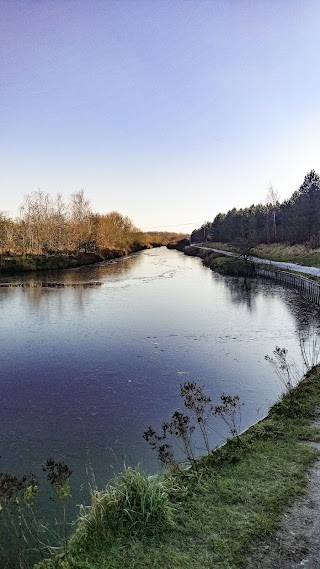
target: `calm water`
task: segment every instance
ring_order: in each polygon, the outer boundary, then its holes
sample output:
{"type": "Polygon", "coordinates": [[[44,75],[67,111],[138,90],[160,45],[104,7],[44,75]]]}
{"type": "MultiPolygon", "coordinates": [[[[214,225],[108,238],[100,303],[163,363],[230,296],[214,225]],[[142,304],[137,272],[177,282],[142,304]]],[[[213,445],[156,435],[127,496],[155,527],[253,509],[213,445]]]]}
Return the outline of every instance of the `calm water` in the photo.
{"type": "MultiPolygon", "coordinates": [[[[103,281],[100,288],[32,289],[0,288],[0,376],[1,396],[0,471],[41,473],[41,464],[49,457],[66,461],[73,470],[73,503],[85,500],[88,494],[88,470],[93,470],[99,486],[107,481],[114,470],[141,462],[146,470],[153,472],[158,468],[156,457],[142,437],[144,430],[150,425],[157,427],[179,407],[179,384],[186,380],[195,380],[206,387],[217,402],[221,392],[241,396],[243,429],[264,415],[279,395],[281,388],[264,356],[271,353],[276,344],[287,348],[296,361],[300,362],[297,331],[318,320],[318,311],[309,307],[295,292],[272,283],[255,280],[246,283],[241,279],[223,277],[204,267],[199,259],[161,248],[140,253],[114,263],[56,273],[24,276],[23,280],[103,281]]],[[[221,442],[226,431],[217,421],[211,436],[213,445],[221,442]]]]}

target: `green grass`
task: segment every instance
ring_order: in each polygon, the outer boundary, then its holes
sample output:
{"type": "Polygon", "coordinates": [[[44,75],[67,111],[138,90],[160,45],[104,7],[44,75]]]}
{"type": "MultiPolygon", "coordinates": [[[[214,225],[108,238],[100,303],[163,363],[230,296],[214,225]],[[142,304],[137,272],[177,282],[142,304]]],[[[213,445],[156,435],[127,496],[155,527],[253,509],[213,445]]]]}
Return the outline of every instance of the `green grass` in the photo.
{"type": "Polygon", "coordinates": [[[195,246],[196,248],[197,244],[200,248],[202,246],[210,248],[219,249],[221,250],[233,252],[235,248],[235,246],[234,245],[229,243],[213,242],[204,242],[200,243],[197,243],[195,246]]]}
{"type": "MultiPolygon", "coordinates": [[[[255,247],[252,254],[255,256],[266,259],[275,261],[288,262],[309,266],[320,267],[320,250],[313,250],[303,245],[291,245],[278,243],[280,244],[262,244],[255,247]]],[[[218,243],[211,243],[205,242],[205,243],[198,244],[204,246],[211,248],[219,249],[233,252],[236,246],[234,244],[218,243]]]]}
{"type": "Polygon", "coordinates": [[[211,268],[220,272],[225,275],[244,276],[254,276],[255,272],[253,263],[247,262],[246,264],[244,260],[233,257],[228,257],[224,256],[211,259],[210,260],[211,254],[209,254],[209,261],[204,260],[204,264],[205,264],[211,268]]]}
{"type": "Polygon", "coordinates": [[[77,528],[70,545],[71,549],[76,551],[100,548],[104,545],[108,547],[118,535],[126,536],[157,535],[174,526],[174,516],[175,508],[170,496],[174,491],[173,479],[156,476],[147,476],[138,469],[126,468],[122,474],[113,479],[104,491],[97,491],[92,494],[92,505],[88,508],[83,507],[78,523],[77,528]]]}
{"type": "MultiPolygon", "coordinates": [[[[273,261],[278,261],[283,262],[294,263],[307,266],[320,267],[320,250],[309,250],[306,246],[302,245],[272,244],[262,244],[257,246],[253,249],[252,254],[254,256],[273,261]]],[[[198,245],[210,248],[219,249],[232,252],[235,252],[236,246],[231,244],[217,243],[210,243],[206,242],[198,245]]],[[[300,276],[304,276],[318,283],[320,282],[320,278],[316,276],[305,273],[294,271],[290,269],[290,273],[296,274],[300,276]]],[[[279,268],[277,267],[268,266],[268,270],[279,270],[279,268]]],[[[260,264],[262,269],[266,268],[264,264],[260,264]]],[[[212,255],[218,256],[218,253],[212,253],[212,255]]],[[[222,260],[222,264],[227,262],[222,260]]],[[[219,267],[211,267],[214,268],[218,268],[219,271],[219,267]]],[[[222,258],[226,259],[226,257],[219,257],[222,258]]]]}
{"type": "MultiPolygon", "coordinates": [[[[165,494],[166,514],[162,517],[153,517],[154,523],[149,526],[141,504],[141,497],[132,501],[132,495],[127,504],[132,516],[133,502],[138,506],[137,524],[123,526],[123,514],[120,507],[116,514],[122,521],[117,525],[98,515],[94,523],[102,526],[94,537],[91,532],[82,540],[83,518],[79,521],[75,536],[71,540],[69,557],[52,560],[38,566],[47,569],[155,569],[230,569],[242,567],[246,554],[279,526],[282,512],[305,490],[307,479],[306,473],[309,465],[315,460],[317,453],[314,449],[301,443],[301,439],[319,440],[319,433],[309,423],[320,400],[320,371],[315,371],[306,377],[290,396],[286,396],[272,408],[267,419],[249,429],[236,440],[231,441],[209,456],[200,459],[198,465],[200,476],[181,476],[166,472],[163,478],[153,480],[152,484],[160,483],[165,494]]],[[[145,481],[141,483],[141,472],[134,484],[134,493],[148,495],[146,512],[150,512],[150,488],[146,489],[145,481]]],[[[130,471],[129,481],[124,474],[120,485],[126,494],[136,476],[135,471],[130,471]]],[[[113,490],[109,490],[98,497],[113,502],[113,490]]],[[[95,503],[85,516],[94,516],[95,503]]]]}
{"type": "Polygon", "coordinates": [[[188,247],[188,246],[183,249],[183,253],[189,256],[196,256],[202,259],[204,265],[225,275],[240,276],[253,276],[255,272],[253,263],[247,262],[247,263],[242,259],[222,255],[216,252],[209,252],[196,247],[197,246],[188,247]]]}
{"type": "Polygon", "coordinates": [[[310,249],[303,245],[298,245],[278,244],[270,245],[262,244],[254,248],[254,255],[259,257],[277,261],[289,262],[309,266],[320,267],[320,251],[310,249]]]}

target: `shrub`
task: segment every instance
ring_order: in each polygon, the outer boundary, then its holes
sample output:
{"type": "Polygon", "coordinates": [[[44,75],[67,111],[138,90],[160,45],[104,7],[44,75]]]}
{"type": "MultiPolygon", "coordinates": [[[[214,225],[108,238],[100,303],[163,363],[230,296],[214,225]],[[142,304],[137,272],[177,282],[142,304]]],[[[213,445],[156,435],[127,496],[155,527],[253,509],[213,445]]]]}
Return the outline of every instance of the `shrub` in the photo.
{"type": "Polygon", "coordinates": [[[221,256],[215,259],[212,259],[209,266],[213,269],[226,275],[237,276],[255,276],[255,271],[254,264],[250,262],[247,262],[242,259],[231,257],[221,257],[221,256]]]}
{"type": "Polygon", "coordinates": [[[169,495],[172,490],[173,479],[164,479],[157,475],[148,476],[138,469],[126,468],[123,473],[113,479],[104,491],[95,491],[92,496],[92,504],[88,507],[82,506],[76,532],[70,543],[71,550],[98,548],[105,542],[117,537],[132,535],[141,536],[157,535],[164,530],[174,525],[173,516],[175,509],[170,499],[169,495]]]}

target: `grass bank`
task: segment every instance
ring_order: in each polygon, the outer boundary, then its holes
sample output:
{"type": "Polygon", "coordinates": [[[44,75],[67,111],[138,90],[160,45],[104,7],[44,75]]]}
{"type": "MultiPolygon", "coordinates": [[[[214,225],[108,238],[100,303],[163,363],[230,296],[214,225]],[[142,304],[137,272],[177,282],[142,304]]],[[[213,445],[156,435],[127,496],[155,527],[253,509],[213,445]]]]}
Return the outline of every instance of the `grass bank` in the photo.
{"type": "Polygon", "coordinates": [[[258,257],[276,261],[281,261],[294,263],[307,266],[320,267],[320,250],[313,250],[303,245],[298,245],[276,244],[272,245],[262,244],[255,247],[253,254],[258,257]]]}
{"type": "Polygon", "coordinates": [[[74,534],[70,539],[68,555],[58,556],[37,565],[37,569],[143,569],[232,569],[245,567],[246,554],[259,546],[259,542],[279,528],[282,513],[306,488],[308,467],[317,457],[315,450],[301,443],[305,439],[318,440],[319,432],[308,426],[320,401],[320,369],[315,369],[304,378],[297,388],[272,407],[267,418],[215,451],[197,461],[197,477],[190,471],[183,474],[167,470],[159,477],[147,477],[138,471],[128,470],[104,491],[94,495],[92,506],[82,511],[74,534]]]}
{"type": "Polygon", "coordinates": [[[239,258],[226,256],[216,252],[212,252],[198,248],[195,246],[187,246],[180,250],[188,256],[196,256],[202,259],[204,265],[224,275],[237,276],[255,276],[255,271],[254,264],[250,261],[239,258]]]}
{"type": "MultiPolygon", "coordinates": [[[[275,261],[295,263],[298,264],[308,266],[320,267],[320,250],[316,249],[311,249],[305,245],[273,244],[261,244],[254,247],[251,254],[257,257],[275,261]]],[[[229,251],[235,251],[236,245],[228,243],[212,242],[205,242],[198,245],[229,251]]]]}
{"type": "MultiPolygon", "coordinates": [[[[306,246],[300,245],[291,246],[289,245],[266,245],[260,245],[251,250],[250,254],[258,258],[290,263],[294,263],[307,266],[320,267],[320,251],[316,250],[309,250],[306,246]]],[[[251,268],[249,274],[245,272],[246,268],[243,260],[239,258],[239,269],[237,263],[229,258],[216,252],[210,253],[194,246],[182,251],[187,254],[197,256],[202,258],[205,265],[209,266],[213,269],[225,274],[240,276],[254,276],[254,271],[253,266],[259,266],[259,262],[251,263],[251,268]],[[189,253],[187,249],[195,249],[195,253],[189,253]],[[216,259],[213,263],[210,261],[216,259]]],[[[221,243],[205,242],[198,245],[208,248],[219,249],[231,252],[236,252],[236,245],[221,243]]],[[[320,277],[297,271],[285,269],[288,272],[310,279],[320,284],[320,277]]],[[[278,267],[268,265],[268,271],[279,271],[278,267]]],[[[265,265],[261,263],[260,268],[265,269],[265,265]]]]}

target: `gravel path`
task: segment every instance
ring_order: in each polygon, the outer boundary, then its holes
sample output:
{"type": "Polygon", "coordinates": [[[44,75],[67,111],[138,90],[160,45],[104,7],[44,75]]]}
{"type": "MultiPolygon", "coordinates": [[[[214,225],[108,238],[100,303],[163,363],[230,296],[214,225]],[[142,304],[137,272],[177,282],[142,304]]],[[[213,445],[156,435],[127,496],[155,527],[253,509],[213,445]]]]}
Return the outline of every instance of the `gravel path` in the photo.
{"type": "MultiPolygon", "coordinates": [[[[290,510],[283,517],[283,524],[281,529],[275,537],[261,544],[258,551],[249,557],[244,569],[296,569],[300,568],[315,569],[320,569],[320,457],[308,471],[309,482],[306,494],[296,502],[290,510]]],[[[320,410],[319,417],[312,425],[320,428],[320,410]]],[[[302,443],[312,445],[320,450],[320,443],[302,443]]]]}

